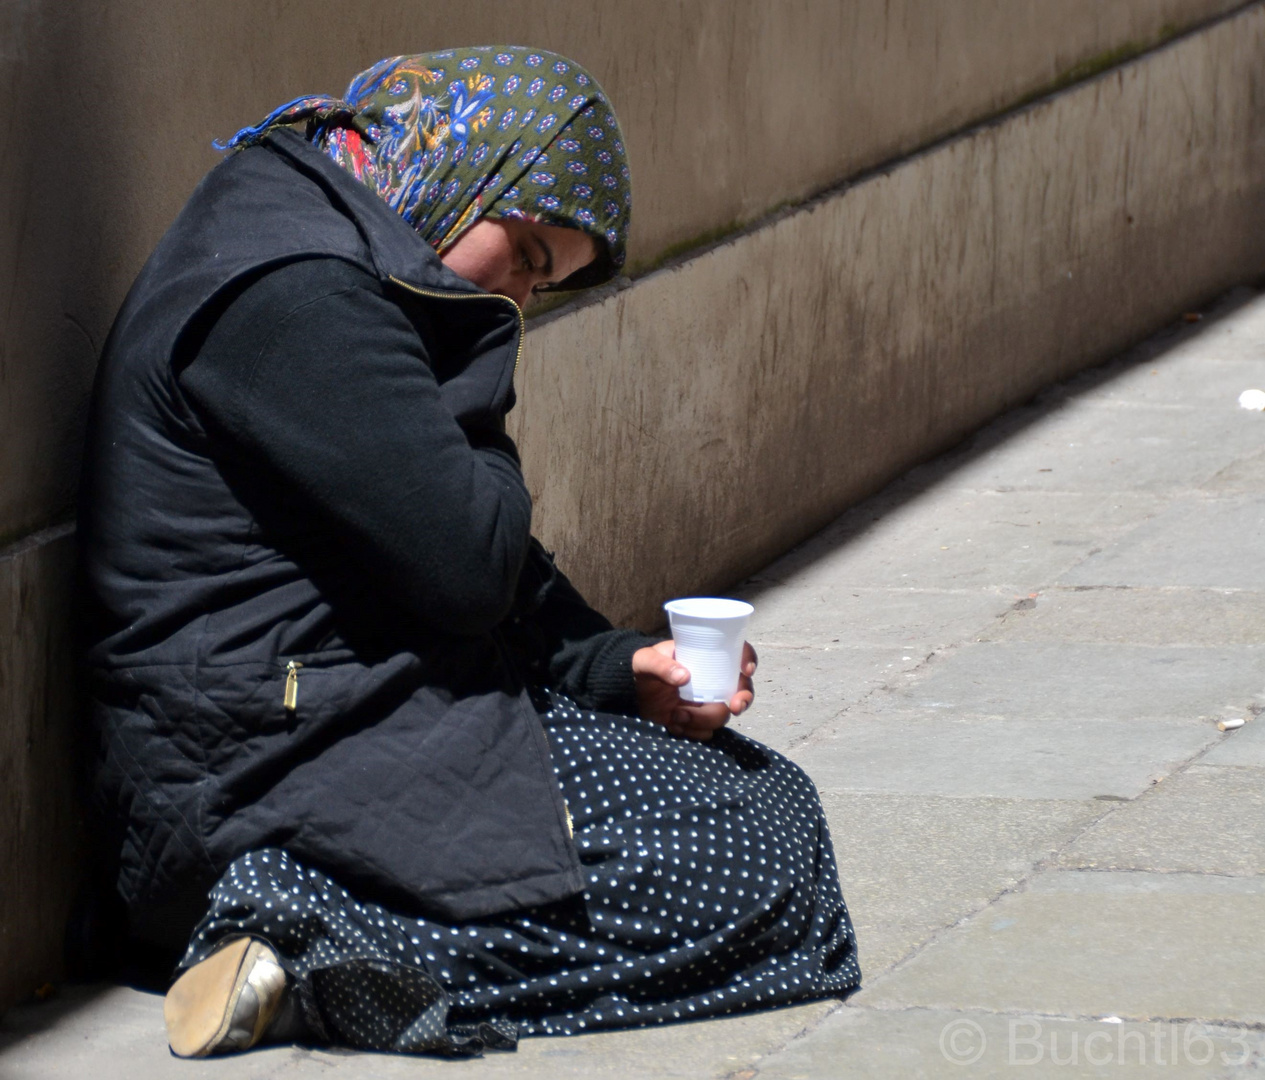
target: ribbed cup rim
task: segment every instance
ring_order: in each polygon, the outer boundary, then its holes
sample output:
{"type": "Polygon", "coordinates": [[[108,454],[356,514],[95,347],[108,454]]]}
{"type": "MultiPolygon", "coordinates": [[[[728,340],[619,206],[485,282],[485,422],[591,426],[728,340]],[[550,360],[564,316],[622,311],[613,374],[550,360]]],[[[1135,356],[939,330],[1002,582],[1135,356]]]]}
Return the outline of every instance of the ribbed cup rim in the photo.
{"type": "Polygon", "coordinates": [[[748,617],[755,610],[752,605],[744,601],[725,598],[709,597],[692,597],[675,599],[663,604],[664,610],[670,614],[689,618],[712,619],[732,619],[748,617]]]}

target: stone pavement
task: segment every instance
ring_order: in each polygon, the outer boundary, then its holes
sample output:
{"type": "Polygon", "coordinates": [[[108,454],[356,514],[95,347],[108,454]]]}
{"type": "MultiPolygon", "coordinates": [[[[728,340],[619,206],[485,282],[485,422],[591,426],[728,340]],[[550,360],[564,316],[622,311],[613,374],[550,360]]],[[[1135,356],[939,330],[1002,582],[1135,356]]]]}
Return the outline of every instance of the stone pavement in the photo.
{"type": "Polygon", "coordinates": [[[1120,359],[1055,388],[999,420],[957,450],[914,471],[742,586],[758,607],[751,637],[761,651],[757,707],[736,725],[799,761],[821,788],[860,945],[865,987],[850,999],[678,1027],[526,1042],[517,1053],[462,1063],[286,1048],[209,1062],[178,1062],[165,1052],[159,999],[122,988],[79,988],[10,1013],[0,1028],[0,1078],[376,1077],[731,1077],[735,1080],[854,1077],[1236,1076],[1265,1074],[1265,717],[1265,451],[1265,415],[1237,408],[1239,391],[1265,384],[1265,297],[1239,289],[1195,324],[1178,324],[1120,359]],[[1222,734],[1218,720],[1244,717],[1247,726],[1222,734]]]}

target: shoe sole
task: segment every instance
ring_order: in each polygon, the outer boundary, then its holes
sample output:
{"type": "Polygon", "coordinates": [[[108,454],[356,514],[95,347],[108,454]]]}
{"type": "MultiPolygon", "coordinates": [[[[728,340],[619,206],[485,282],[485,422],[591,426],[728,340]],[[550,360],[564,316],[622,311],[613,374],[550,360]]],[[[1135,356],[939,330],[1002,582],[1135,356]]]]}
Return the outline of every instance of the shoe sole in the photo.
{"type": "Polygon", "coordinates": [[[164,1001],[164,1014],[171,1051],[179,1057],[196,1058],[211,1055],[228,1032],[239,999],[255,961],[269,949],[261,940],[244,937],[229,942],[204,960],[185,971],[169,990],[164,1001]]]}

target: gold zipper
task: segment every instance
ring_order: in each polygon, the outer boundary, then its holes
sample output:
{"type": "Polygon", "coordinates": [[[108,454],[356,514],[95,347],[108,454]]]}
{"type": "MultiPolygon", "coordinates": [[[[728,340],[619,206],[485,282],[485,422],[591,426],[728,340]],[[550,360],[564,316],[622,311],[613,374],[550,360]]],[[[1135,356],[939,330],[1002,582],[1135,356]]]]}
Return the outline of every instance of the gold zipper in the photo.
{"type": "Polygon", "coordinates": [[[304,666],[302,663],[292,660],[288,663],[283,702],[285,710],[289,712],[295,712],[297,708],[298,680],[298,670],[304,666]]]}
{"type": "Polygon", "coordinates": [[[460,300],[502,300],[510,304],[516,315],[519,325],[519,333],[513,371],[513,376],[516,377],[522,352],[525,332],[525,320],[521,307],[511,298],[499,294],[485,293],[474,294],[449,292],[422,288],[411,284],[392,275],[387,279],[405,289],[418,295],[434,298],[460,300]]]}

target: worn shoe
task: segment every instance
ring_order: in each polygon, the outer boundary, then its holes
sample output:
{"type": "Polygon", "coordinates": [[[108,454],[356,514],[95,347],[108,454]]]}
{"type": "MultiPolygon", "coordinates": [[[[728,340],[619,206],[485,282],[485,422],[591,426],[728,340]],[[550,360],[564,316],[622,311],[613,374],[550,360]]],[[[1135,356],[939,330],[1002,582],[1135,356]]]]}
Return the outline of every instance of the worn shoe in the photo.
{"type": "Polygon", "coordinates": [[[271,948],[263,941],[245,936],[229,939],[211,955],[183,973],[167,993],[163,1007],[171,1051],[179,1057],[197,1057],[246,1050],[260,1043],[287,999],[286,975],[271,948]]]}

